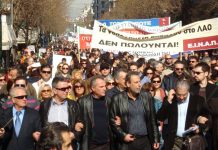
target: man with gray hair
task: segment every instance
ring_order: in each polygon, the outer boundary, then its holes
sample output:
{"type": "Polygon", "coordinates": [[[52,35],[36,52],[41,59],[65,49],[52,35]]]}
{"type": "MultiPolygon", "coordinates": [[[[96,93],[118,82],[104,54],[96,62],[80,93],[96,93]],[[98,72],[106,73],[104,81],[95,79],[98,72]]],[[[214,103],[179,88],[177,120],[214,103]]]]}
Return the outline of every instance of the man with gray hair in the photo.
{"type": "Polygon", "coordinates": [[[90,83],[90,87],[91,93],[82,97],[78,100],[79,102],[82,113],[82,121],[83,119],[86,126],[85,132],[82,138],[80,145],[80,150],[108,150],[110,149],[109,138],[109,131],[107,130],[109,126],[108,123],[108,116],[107,112],[108,112],[107,104],[105,99],[106,87],[106,83],[103,76],[94,76],[93,78],[92,76],[90,83]]]}
{"type": "MultiPolygon", "coordinates": [[[[164,143],[164,149],[169,150],[169,149],[180,150],[182,149],[184,140],[187,135],[185,131],[191,128],[192,130],[191,134],[197,134],[202,135],[202,130],[206,129],[207,126],[204,125],[199,122],[199,116],[203,116],[209,119],[209,111],[205,102],[204,98],[198,95],[193,95],[189,93],[190,88],[189,84],[187,80],[180,80],[182,81],[178,81],[175,87],[175,90],[173,89],[170,90],[167,97],[164,99],[163,104],[160,110],[158,111],[157,116],[159,121],[163,121],[167,119],[168,119],[168,135],[165,136],[164,143]],[[202,129],[200,134],[199,129],[202,129]]],[[[203,150],[206,147],[202,147],[203,150]]]]}

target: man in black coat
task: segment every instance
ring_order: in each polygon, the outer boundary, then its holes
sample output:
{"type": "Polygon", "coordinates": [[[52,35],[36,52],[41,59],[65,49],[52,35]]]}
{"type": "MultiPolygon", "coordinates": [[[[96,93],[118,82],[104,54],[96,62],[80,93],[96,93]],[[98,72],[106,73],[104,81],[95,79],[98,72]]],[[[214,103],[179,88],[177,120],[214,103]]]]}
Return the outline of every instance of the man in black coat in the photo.
{"type": "Polygon", "coordinates": [[[119,150],[141,150],[159,149],[159,137],[155,112],[152,98],[150,94],[142,91],[141,90],[140,78],[139,73],[135,72],[129,72],[126,77],[126,83],[128,90],[114,96],[112,100],[109,112],[110,123],[110,127],[115,135],[118,141],[117,145],[119,150]],[[121,125],[117,125],[116,121],[117,115],[121,121],[121,125]]]}
{"type": "MultiPolygon", "coordinates": [[[[177,82],[175,90],[170,90],[168,95],[169,96],[164,99],[163,104],[160,110],[158,111],[157,116],[158,120],[161,121],[168,119],[168,135],[166,135],[164,142],[164,149],[169,150],[174,149],[178,150],[182,149],[185,136],[184,132],[191,127],[199,125],[201,130],[202,129],[206,128],[199,123],[199,118],[200,116],[204,116],[205,118],[209,119],[209,111],[203,97],[196,95],[191,95],[189,92],[189,88],[190,88],[189,84],[187,80],[182,80],[177,82]]],[[[195,130],[193,134],[200,132],[196,130],[195,130]]]]}
{"type": "Polygon", "coordinates": [[[84,125],[82,119],[81,121],[81,116],[79,106],[77,102],[67,99],[68,91],[69,93],[70,87],[66,79],[58,77],[55,77],[52,82],[52,88],[54,95],[50,100],[43,101],[41,104],[39,112],[40,112],[41,119],[42,123],[42,127],[46,126],[48,123],[55,122],[62,122],[66,124],[69,127],[73,134],[73,139],[76,139],[73,143],[74,148],[76,148],[76,140],[78,141],[80,137],[84,130],[84,125]]]}
{"type": "Polygon", "coordinates": [[[4,111],[2,116],[0,116],[0,120],[1,130],[3,133],[3,135],[1,135],[2,145],[2,149],[7,150],[34,150],[35,148],[35,141],[39,140],[41,126],[40,119],[38,112],[30,108],[26,107],[27,103],[27,93],[25,89],[21,87],[15,87],[10,90],[10,95],[14,104],[13,107],[9,108],[4,111]]]}
{"type": "MultiPolygon", "coordinates": [[[[193,69],[193,75],[196,81],[196,83],[192,84],[189,92],[200,95],[205,98],[207,104],[212,117],[212,127],[206,135],[207,140],[209,148],[207,149],[209,150],[213,150],[218,149],[218,108],[218,89],[217,85],[212,84],[208,82],[208,80],[210,72],[210,67],[207,63],[203,62],[199,62],[193,69]]],[[[203,123],[208,120],[207,119],[203,117],[201,117],[202,123],[203,123]]]]}

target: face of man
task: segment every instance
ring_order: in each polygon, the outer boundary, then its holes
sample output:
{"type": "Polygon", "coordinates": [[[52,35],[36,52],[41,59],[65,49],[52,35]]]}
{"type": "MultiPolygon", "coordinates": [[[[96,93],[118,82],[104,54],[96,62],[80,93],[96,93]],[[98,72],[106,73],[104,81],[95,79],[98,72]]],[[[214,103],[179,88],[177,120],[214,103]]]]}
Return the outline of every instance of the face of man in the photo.
{"type": "Polygon", "coordinates": [[[16,69],[14,69],[10,71],[8,75],[8,78],[12,80],[13,80],[17,77],[18,73],[18,70],[16,69]]]}
{"type": "Polygon", "coordinates": [[[171,56],[171,55],[166,55],[165,58],[165,63],[169,65],[170,63],[171,65],[173,60],[171,56]]]}
{"type": "Polygon", "coordinates": [[[189,66],[192,68],[194,68],[197,64],[198,63],[196,59],[190,59],[189,66]]]}
{"type": "Polygon", "coordinates": [[[127,82],[127,86],[130,91],[131,92],[135,94],[139,94],[141,90],[141,88],[140,77],[137,75],[132,75],[130,81],[131,82],[127,82]]]}
{"type": "Polygon", "coordinates": [[[159,63],[156,67],[155,69],[158,73],[162,73],[164,69],[163,64],[159,63]]]}
{"type": "Polygon", "coordinates": [[[188,89],[185,87],[179,87],[181,88],[177,88],[176,91],[176,95],[178,100],[182,102],[182,101],[186,100],[186,99],[188,95],[188,89]]]}
{"type": "Polygon", "coordinates": [[[133,71],[137,72],[138,71],[138,67],[135,65],[131,65],[129,69],[131,70],[129,71],[133,71]]]}
{"type": "Polygon", "coordinates": [[[182,64],[176,64],[174,70],[175,73],[179,76],[181,76],[184,72],[184,65],[182,64]]]}
{"type": "Polygon", "coordinates": [[[63,101],[67,98],[68,93],[70,89],[68,82],[58,82],[55,88],[53,88],[53,91],[55,95],[54,99],[55,97],[55,100],[62,102],[63,101]]]}
{"type": "Polygon", "coordinates": [[[6,81],[5,76],[1,76],[3,77],[0,77],[0,87],[6,84],[6,81]]]}
{"type": "Polygon", "coordinates": [[[27,86],[25,80],[20,79],[22,80],[18,80],[14,83],[14,87],[22,87],[27,89],[27,86]]]}
{"type": "Polygon", "coordinates": [[[105,96],[106,88],[106,82],[104,80],[100,79],[96,79],[96,82],[94,86],[92,88],[91,86],[92,93],[93,91],[93,94],[99,98],[105,96]]]}
{"type": "Polygon", "coordinates": [[[16,89],[15,93],[14,91],[14,96],[12,98],[12,102],[13,102],[15,107],[17,110],[21,110],[23,108],[27,105],[27,95],[24,89],[20,88],[21,89],[16,89]]]}
{"type": "Polygon", "coordinates": [[[203,81],[204,80],[208,77],[209,73],[207,72],[203,72],[202,68],[201,67],[197,67],[193,69],[193,75],[196,81],[199,82],[203,81]]]}
{"type": "Polygon", "coordinates": [[[51,77],[52,72],[50,68],[43,68],[40,73],[42,78],[44,81],[48,81],[51,77]]]}
{"type": "Polygon", "coordinates": [[[127,73],[125,72],[120,72],[118,79],[116,81],[117,85],[118,83],[119,88],[125,88],[126,86],[125,80],[127,73]]]}
{"type": "Polygon", "coordinates": [[[107,77],[105,76],[109,75],[110,71],[110,67],[109,69],[106,68],[102,70],[101,71],[102,76],[107,77]]]}

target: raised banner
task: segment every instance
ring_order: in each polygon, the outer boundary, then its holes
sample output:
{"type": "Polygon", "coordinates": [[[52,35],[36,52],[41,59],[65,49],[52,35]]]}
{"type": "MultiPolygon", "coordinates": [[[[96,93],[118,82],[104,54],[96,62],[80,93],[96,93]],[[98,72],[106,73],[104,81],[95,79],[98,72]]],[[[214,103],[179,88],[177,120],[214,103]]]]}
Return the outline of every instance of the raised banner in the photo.
{"type": "Polygon", "coordinates": [[[92,31],[96,34],[93,34],[91,46],[93,48],[97,48],[102,49],[106,51],[112,51],[116,53],[120,51],[127,51],[133,54],[136,54],[142,57],[155,58],[160,58],[163,54],[168,53],[173,55],[179,52],[182,52],[192,50],[194,51],[201,50],[213,49],[218,48],[218,18],[213,18],[215,19],[211,19],[195,22],[177,29],[172,30],[156,34],[141,35],[125,33],[120,31],[114,30],[108,27],[103,24],[96,21],[94,25],[94,30],[92,31]]]}
{"type": "Polygon", "coordinates": [[[165,26],[170,25],[170,17],[166,17],[162,18],[158,18],[144,19],[127,19],[111,20],[98,20],[98,21],[107,26],[112,26],[117,24],[123,22],[127,21],[135,23],[139,25],[146,26],[165,26]]]}
{"type": "Polygon", "coordinates": [[[80,34],[79,37],[80,49],[90,49],[91,45],[90,44],[92,39],[92,35],[90,34],[80,34]]]}

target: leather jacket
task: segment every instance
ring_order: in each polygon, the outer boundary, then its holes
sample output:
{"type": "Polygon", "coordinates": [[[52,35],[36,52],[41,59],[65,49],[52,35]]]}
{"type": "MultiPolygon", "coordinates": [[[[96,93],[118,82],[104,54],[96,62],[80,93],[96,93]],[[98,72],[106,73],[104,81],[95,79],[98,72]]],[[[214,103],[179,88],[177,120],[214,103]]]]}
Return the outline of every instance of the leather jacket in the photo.
{"type": "MultiPolygon", "coordinates": [[[[128,121],[128,96],[126,91],[124,91],[119,94],[114,96],[112,99],[111,106],[109,111],[109,115],[110,121],[109,119],[111,129],[120,141],[119,148],[117,149],[124,150],[128,149],[128,145],[124,142],[124,138],[127,133],[128,135],[128,130],[129,126],[128,121]],[[115,116],[119,116],[121,119],[121,125],[119,126],[116,125],[114,120],[115,116]]],[[[145,112],[145,118],[147,127],[148,135],[150,142],[153,146],[153,143],[159,143],[159,134],[158,130],[156,117],[155,110],[152,97],[149,93],[143,91],[139,94],[139,98],[143,101],[143,104],[145,112]]]]}

